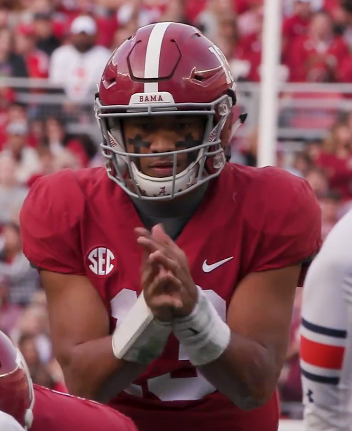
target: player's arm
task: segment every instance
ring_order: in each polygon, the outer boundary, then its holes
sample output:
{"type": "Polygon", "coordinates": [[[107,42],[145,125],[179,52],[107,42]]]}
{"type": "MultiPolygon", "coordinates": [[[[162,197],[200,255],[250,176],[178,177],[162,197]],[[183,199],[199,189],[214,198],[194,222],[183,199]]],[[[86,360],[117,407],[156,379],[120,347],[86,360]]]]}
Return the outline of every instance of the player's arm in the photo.
{"type": "Polygon", "coordinates": [[[216,360],[206,365],[199,367],[203,375],[220,391],[231,398],[241,409],[249,409],[257,407],[267,402],[273,394],[284,362],[288,345],[291,316],[295,292],[300,272],[300,264],[290,267],[269,271],[249,274],[237,287],[229,306],[227,322],[230,332],[230,341],[224,353],[216,360]]]}
{"type": "MultiPolygon", "coordinates": [[[[282,171],[274,171],[277,177],[261,178],[260,184],[255,184],[259,188],[267,180],[267,184],[263,191],[264,196],[269,195],[269,190],[274,189],[283,198],[262,202],[264,216],[262,220],[251,212],[249,220],[250,230],[257,236],[249,237],[249,242],[254,241],[254,252],[248,255],[246,274],[236,287],[228,309],[227,324],[223,321],[199,288],[197,304],[191,314],[185,313],[186,317],[175,320],[174,331],[176,336],[185,347],[191,361],[217,389],[229,397],[242,409],[255,408],[267,402],[273,394],[285,357],[288,344],[290,323],[295,291],[299,281],[302,263],[318,251],[320,244],[321,214],[320,209],[311,189],[306,182],[288,175],[282,171]]],[[[185,291],[189,292],[193,290],[186,271],[177,271],[185,291]]],[[[176,270],[182,266],[182,253],[171,245],[177,262],[175,266],[176,270]]],[[[190,304],[189,296],[184,296],[184,304],[190,304]]],[[[247,207],[254,208],[257,202],[252,202],[247,207]]]]}
{"type": "Polygon", "coordinates": [[[143,229],[138,231],[141,235],[138,242],[151,250],[149,260],[155,261],[168,270],[159,273],[153,283],[143,285],[145,298],[157,318],[165,321],[173,318],[165,313],[174,311],[176,317],[173,321],[173,330],[180,343],[184,345],[191,361],[217,389],[233,400],[236,405],[243,409],[255,408],[267,402],[273,394],[285,357],[288,345],[290,325],[296,287],[298,283],[302,264],[293,265],[279,269],[249,273],[238,285],[231,300],[228,311],[227,324],[221,319],[200,287],[195,286],[187,269],[187,257],[165,233],[160,226],[155,226],[150,233],[143,229]],[[163,284],[168,286],[167,294],[163,289],[163,284]]]}
{"type": "Polygon", "coordinates": [[[40,270],[41,278],[46,292],[49,312],[50,327],[54,353],[63,370],[65,381],[70,393],[79,396],[105,402],[122,390],[138,377],[145,367],[141,365],[118,359],[114,356],[112,345],[112,337],[109,333],[109,317],[105,307],[96,290],[86,276],[81,275],[61,274],[45,270],[40,270]]]}
{"type": "MultiPolygon", "coordinates": [[[[63,171],[54,175],[41,178],[32,187],[24,204],[20,215],[22,240],[24,253],[30,262],[40,269],[41,278],[47,295],[54,352],[63,370],[68,388],[73,394],[102,401],[106,401],[130,384],[144,369],[146,364],[161,353],[171,328],[162,328],[165,334],[161,343],[158,331],[158,347],[153,349],[154,356],[149,355],[138,361],[134,361],[133,349],[121,359],[114,355],[114,345],[115,334],[120,332],[119,325],[111,337],[108,313],[98,293],[85,274],[85,267],[80,245],[81,239],[81,219],[85,213],[86,200],[71,171],[63,171]]],[[[151,342],[155,345],[152,333],[151,342]]]]}

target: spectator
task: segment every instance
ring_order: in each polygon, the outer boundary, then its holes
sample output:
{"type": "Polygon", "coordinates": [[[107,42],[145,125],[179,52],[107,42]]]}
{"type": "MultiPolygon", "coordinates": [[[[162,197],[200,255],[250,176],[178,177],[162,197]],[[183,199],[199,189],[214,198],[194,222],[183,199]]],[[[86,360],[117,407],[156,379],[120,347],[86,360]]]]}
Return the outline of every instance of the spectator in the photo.
{"type": "Polygon", "coordinates": [[[54,173],[54,163],[55,157],[51,151],[47,146],[40,146],[38,149],[38,154],[40,162],[41,167],[39,172],[30,177],[26,183],[27,187],[32,187],[32,186],[37,179],[45,175],[51,174],[54,173]]]}
{"type": "Polygon", "coordinates": [[[344,40],[340,36],[334,36],[332,18],[325,12],[319,12],[314,15],[310,24],[308,34],[296,40],[289,54],[285,55],[286,63],[290,70],[290,80],[297,82],[333,82],[337,81],[337,67],[349,53],[348,48],[344,40]]]}
{"type": "Polygon", "coordinates": [[[330,231],[338,221],[340,217],[340,211],[341,201],[340,197],[337,193],[333,192],[329,192],[325,195],[319,199],[322,211],[322,238],[324,241],[330,231]]]}
{"type": "Polygon", "coordinates": [[[160,17],[161,13],[161,9],[157,7],[148,7],[143,0],[132,0],[123,3],[117,12],[117,19],[118,25],[124,26],[131,21],[135,22],[136,26],[139,27],[158,21],[160,17]]]}
{"type": "Polygon", "coordinates": [[[29,122],[28,144],[30,146],[34,148],[38,148],[41,145],[43,145],[44,139],[44,123],[42,120],[38,119],[34,119],[29,122]]]}
{"type": "Polygon", "coordinates": [[[15,160],[16,164],[15,172],[17,180],[20,184],[25,184],[31,176],[39,171],[40,169],[39,159],[36,151],[32,148],[27,146],[26,143],[28,128],[26,122],[13,122],[8,125],[7,130],[8,139],[2,154],[8,154],[15,160]]]}
{"type": "Polygon", "coordinates": [[[4,155],[0,157],[0,225],[9,223],[14,212],[20,209],[28,192],[28,189],[18,184],[15,173],[16,164],[13,157],[4,155]]]}
{"type": "Polygon", "coordinates": [[[16,223],[9,223],[3,227],[3,243],[0,249],[0,276],[4,279],[7,286],[8,286],[9,298],[9,302],[13,304],[24,305],[29,303],[34,292],[37,290],[39,281],[37,271],[30,266],[30,264],[22,252],[22,248],[19,227],[16,223]]]}
{"type": "Polygon", "coordinates": [[[49,76],[51,81],[56,85],[64,87],[67,94],[72,101],[82,101],[91,93],[95,90],[94,86],[99,82],[103,68],[108,59],[111,54],[109,50],[103,47],[95,45],[97,27],[94,19],[89,16],[80,16],[72,21],[70,32],[71,36],[70,41],[67,45],[62,46],[53,52],[50,63],[50,69],[49,76]]]}
{"type": "Polygon", "coordinates": [[[8,123],[19,123],[26,122],[27,120],[27,113],[25,105],[22,104],[17,102],[13,102],[8,109],[8,123]]]}
{"type": "Polygon", "coordinates": [[[136,20],[131,20],[127,23],[119,26],[117,30],[115,31],[112,42],[111,49],[114,50],[120,46],[129,37],[134,34],[138,27],[137,22],[136,20]]]}
{"type": "Polygon", "coordinates": [[[87,152],[82,142],[78,139],[68,135],[66,131],[65,124],[57,118],[53,117],[48,117],[45,122],[45,140],[53,155],[55,156],[62,152],[66,149],[70,151],[76,155],[79,159],[81,165],[86,167],[88,165],[89,159],[87,152]]]}
{"type": "Polygon", "coordinates": [[[352,44],[352,1],[350,0],[341,0],[340,3],[339,7],[340,13],[340,20],[339,22],[342,26],[343,31],[342,29],[343,36],[346,42],[351,48],[352,44]]]}
{"type": "Polygon", "coordinates": [[[207,37],[212,40],[215,40],[219,32],[219,18],[225,16],[230,17],[234,17],[235,13],[232,0],[208,0],[205,9],[197,16],[196,24],[207,37]]]}
{"type": "Polygon", "coordinates": [[[4,279],[6,278],[0,277],[0,330],[6,333],[6,334],[10,334],[11,330],[17,325],[23,313],[23,309],[20,305],[14,304],[9,303],[8,297],[9,295],[8,288],[4,279]]]}
{"type": "Polygon", "coordinates": [[[289,61],[289,57],[286,61],[285,56],[290,56],[292,52],[292,48],[294,43],[298,37],[306,36],[308,33],[309,26],[313,13],[312,8],[312,4],[311,0],[294,0],[294,14],[291,16],[284,19],[283,26],[283,35],[282,46],[284,57],[285,62],[289,61]]]}
{"type": "Polygon", "coordinates": [[[33,382],[34,383],[51,389],[55,389],[55,382],[46,366],[41,359],[38,349],[38,336],[33,335],[28,333],[23,333],[20,337],[18,341],[18,347],[22,354],[28,366],[33,382]]]}
{"type": "Polygon", "coordinates": [[[24,59],[20,56],[14,53],[12,49],[12,45],[13,39],[10,30],[6,28],[2,28],[0,31],[0,77],[15,77],[20,78],[28,76],[26,65],[24,59]]]}
{"type": "Polygon", "coordinates": [[[224,16],[219,19],[219,29],[217,37],[214,41],[224,54],[236,79],[239,76],[237,72],[240,68],[233,56],[234,51],[239,39],[239,35],[238,31],[237,20],[233,17],[229,16],[229,17],[224,16]]]}
{"type": "Polygon", "coordinates": [[[326,174],[324,170],[320,168],[316,167],[312,167],[307,173],[306,175],[306,179],[312,188],[315,193],[317,197],[325,196],[328,192],[329,188],[328,179],[326,174]]]}
{"type": "Polygon", "coordinates": [[[348,125],[344,122],[340,122],[335,125],[332,130],[331,136],[324,142],[322,150],[316,162],[318,166],[322,167],[326,172],[329,182],[330,189],[338,193],[341,197],[344,203],[352,198],[352,132],[348,125]]]}
{"type": "Polygon", "coordinates": [[[10,12],[9,8],[5,5],[4,4],[0,4],[0,29],[9,28],[10,26],[10,12]]]}
{"type": "Polygon", "coordinates": [[[49,13],[55,8],[55,4],[56,0],[19,0],[19,6],[17,9],[17,22],[22,23],[30,24],[33,20],[33,18],[36,13],[49,13]]]}
{"type": "Polygon", "coordinates": [[[187,0],[175,0],[167,2],[166,7],[159,20],[161,23],[162,21],[169,22],[179,22],[187,24],[190,24],[186,15],[185,2],[186,4],[187,0]]]}
{"type": "Polygon", "coordinates": [[[321,152],[322,145],[322,141],[320,140],[312,140],[314,141],[307,142],[305,151],[308,156],[309,156],[314,164],[319,157],[321,152]]]}
{"type": "Polygon", "coordinates": [[[81,164],[79,159],[75,154],[68,150],[66,150],[58,154],[54,159],[54,172],[56,172],[63,169],[73,169],[73,170],[82,168],[82,164],[81,164]]]}
{"type": "Polygon", "coordinates": [[[309,155],[304,152],[299,152],[301,153],[296,154],[291,169],[289,169],[290,172],[296,175],[305,178],[312,166],[312,161],[309,156],[309,155]]]}
{"type": "Polygon", "coordinates": [[[30,334],[25,333],[20,336],[18,343],[18,347],[22,354],[25,360],[30,372],[31,376],[35,374],[36,370],[40,365],[40,360],[39,353],[35,341],[35,337],[30,334]]]}
{"type": "MultiPolygon", "coordinates": [[[[246,10],[241,9],[244,11],[239,15],[237,20],[238,22],[239,33],[241,37],[246,37],[256,33],[259,27],[261,27],[261,23],[263,18],[263,0],[243,0],[243,3],[246,2],[246,10]]],[[[235,5],[237,11],[237,1],[235,5]]]]}
{"type": "Polygon", "coordinates": [[[43,52],[45,52],[49,57],[60,45],[60,41],[54,34],[52,15],[49,13],[38,13],[34,15],[33,22],[33,31],[35,36],[36,42],[36,47],[43,52]]]}
{"type": "Polygon", "coordinates": [[[34,337],[36,349],[39,356],[40,362],[46,365],[49,364],[52,358],[52,349],[50,340],[48,334],[48,315],[47,310],[42,307],[32,306],[26,307],[17,326],[12,330],[10,335],[16,344],[18,344],[20,339],[23,335],[27,335],[31,337],[34,337]]]}
{"type": "Polygon", "coordinates": [[[32,26],[24,25],[20,25],[15,34],[15,50],[18,55],[22,56],[24,60],[26,65],[27,73],[28,77],[33,78],[47,78],[48,76],[49,58],[46,53],[36,48],[36,40],[34,30],[32,26]]]}
{"type": "MultiPolygon", "coordinates": [[[[261,71],[262,49],[262,19],[257,24],[256,32],[241,38],[236,46],[235,53],[235,57],[238,65],[241,69],[241,73],[237,77],[242,80],[258,82],[261,80],[261,71]]],[[[286,81],[288,77],[289,73],[287,66],[279,64],[277,71],[277,79],[280,81],[286,81]]]]}

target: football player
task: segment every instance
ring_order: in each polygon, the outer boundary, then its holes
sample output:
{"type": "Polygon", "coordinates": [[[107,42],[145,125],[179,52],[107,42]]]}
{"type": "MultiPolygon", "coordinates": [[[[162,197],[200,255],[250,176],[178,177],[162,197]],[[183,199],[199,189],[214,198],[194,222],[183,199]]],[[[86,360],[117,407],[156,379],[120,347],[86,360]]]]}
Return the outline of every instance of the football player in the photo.
{"type": "Polygon", "coordinates": [[[335,226],[327,237],[319,253],[308,272],[304,287],[302,314],[300,353],[305,413],[305,431],[350,431],[352,426],[352,407],[351,403],[352,395],[352,211],[349,211],[335,226]]]}
{"type": "Polygon", "coordinates": [[[275,388],[286,353],[293,300],[303,263],[316,253],[320,245],[320,209],[310,187],[304,180],[274,167],[259,169],[226,163],[224,151],[240,121],[233,121],[236,94],[230,68],[222,52],[195,28],[184,24],[163,22],[141,28],[112,54],[101,79],[95,107],[103,138],[102,149],[107,162],[105,168],[64,171],[38,180],[30,191],[21,213],[21,227],[25,255],[39,270],[47,295],[54,351],[63,369],[66,383],[71,393],[106,402],[131,417],[142,431],[215,430],[249,430],[274,431],[278,425],[278,403],[275,388]]]}
{"type": "Polygon", "coordinates": [[[22,355],[9,338],[0,330],[0,431],[16,431],[20,430],[43,431],[138,431],[131,420],[115,410],[92,401],[87,400],[50,390],[32,383],[28,368],[22,355]]]}

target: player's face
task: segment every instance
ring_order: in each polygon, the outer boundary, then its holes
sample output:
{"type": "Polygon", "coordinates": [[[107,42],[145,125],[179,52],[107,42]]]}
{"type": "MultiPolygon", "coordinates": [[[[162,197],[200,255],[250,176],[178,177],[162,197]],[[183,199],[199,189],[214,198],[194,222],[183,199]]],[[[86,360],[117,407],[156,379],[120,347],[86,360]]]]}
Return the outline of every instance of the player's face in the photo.
{"type": "MultiPolygon", "coordinates": [[[[173,175],[173,156],[158,156],[158,153],[170,152],[195,147],[202,144],[205,130],[205,119],[200,116],[184,115],[175,116],[171,115],[169,116],[143,117],[125,119],[123,123],[123,130],[127,152],[131,153],[148,154],[154,153],[156,157],[146,157],[136,158],[135,162],[139,170],[144,174],[153,177],[168,177],[173,175]]],[[[177,159],[177,174],[186,169],[196,158],[199,150],[178,154],[177,159]]]]}

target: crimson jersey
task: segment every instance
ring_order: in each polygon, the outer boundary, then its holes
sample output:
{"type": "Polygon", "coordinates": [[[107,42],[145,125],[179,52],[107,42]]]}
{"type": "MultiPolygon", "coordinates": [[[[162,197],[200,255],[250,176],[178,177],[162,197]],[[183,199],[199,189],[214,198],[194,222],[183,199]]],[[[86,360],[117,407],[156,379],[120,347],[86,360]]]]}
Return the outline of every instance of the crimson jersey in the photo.
{"type": "MultiPolygon", "coordinates": [[[[311,189],[305,181],[282,170],[270,167],[260,169],[227,164],[219,177],[210,183],[205,197],[176,241],[188,257],[193,279],[205,292],[222,318],[226,320],[226,310],[237,284],[249,273],[270,270],[296,264],[315,254],[320,246],[320,210],[311,189]]],[[[107,177],[103,168],[76,171],[67,170],[37,180],[24,203],[21,215],[21,224],[24,252],[29,260],[38,267],[61,273],[86,275],[98,291],[111,317],[111,332],[117,320],[122,321],[136,300],[140,290],[139,270],[141,259],[141,249],[136,240],[134,228],[143,225],[128,195],[107,177]]],[[[132,418],[141,431],[173,431],[194,429],[201,424],[203,431],[218,429],[224,431],[254,431],[261,423],[261,431],[275,431],[277,427],[279,413],[276,396],[266,405],[253,411],[240,411],[229,399],[218,392],[190,363],[184,350],[171,335],[169,341],[162,356],[148,367],[147,371],[124,392],[111,401],[111,405],[132,418]]]]}
{"type": "Polygon", "coordinates": [[[35,401],[33,414],[34,416],[33,424],[29,431],[137,431],[137,429],[131,420],[115,410],[95,402],[47,389],[38,385],[34,385],[35,401]]]}

